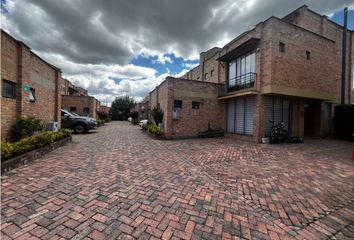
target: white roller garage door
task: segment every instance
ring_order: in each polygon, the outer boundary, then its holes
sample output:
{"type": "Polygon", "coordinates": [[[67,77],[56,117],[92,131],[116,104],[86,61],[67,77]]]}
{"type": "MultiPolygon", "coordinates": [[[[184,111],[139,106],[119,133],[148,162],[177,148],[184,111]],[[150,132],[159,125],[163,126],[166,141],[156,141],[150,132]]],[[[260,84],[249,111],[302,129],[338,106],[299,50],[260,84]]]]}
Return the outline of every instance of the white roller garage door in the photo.
{"type": "Polygon", "coordinates": [[[235,101],[233,100],[229,100],[228,104],[228,108],[227,123],[227,131],[230,132],[234,132],[235,115],[235,101]]]}
{"type": "Polygon", "coordinates": [[[227,131],[233,133],[252,135],[253,133],[253,115],[254,101],[254,97],[245,97],[243,98],[237,98],[228,102],[227,123],[227,131]]]}

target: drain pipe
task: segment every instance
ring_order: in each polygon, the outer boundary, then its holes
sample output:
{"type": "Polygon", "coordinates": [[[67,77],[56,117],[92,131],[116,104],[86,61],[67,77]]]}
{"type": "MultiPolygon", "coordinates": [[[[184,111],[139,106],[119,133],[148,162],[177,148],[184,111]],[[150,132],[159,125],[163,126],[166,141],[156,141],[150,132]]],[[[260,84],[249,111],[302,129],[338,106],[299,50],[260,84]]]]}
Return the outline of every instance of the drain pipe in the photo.
{"type": "Polygon", "coordinates": [[[342,68],[341,85],[341,104],[345,104],[345,90],[346,66],[346,61],[347,41],[347,21],[348,9],[347,6],[344,10],[344,14],[343,19],[344,23],[343,28],[342,47],[342,68]]]}

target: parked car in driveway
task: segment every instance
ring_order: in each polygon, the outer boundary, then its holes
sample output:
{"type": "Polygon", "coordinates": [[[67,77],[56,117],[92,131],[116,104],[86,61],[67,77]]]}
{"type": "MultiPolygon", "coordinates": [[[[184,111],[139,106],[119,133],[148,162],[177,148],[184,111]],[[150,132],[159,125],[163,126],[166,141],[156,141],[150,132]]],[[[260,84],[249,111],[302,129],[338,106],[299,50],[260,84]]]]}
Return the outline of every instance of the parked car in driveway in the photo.
{"type": "Polygon", "coordinates": [[[89,117],[79,116],[76,114],[74,114],[69,111],[65,109],[61,109],[61,122],[62,128],[66,128],[74,130],[75,133],[87,133],[88,131],[97,127],[97,123],[96,119],[89,117]]]}

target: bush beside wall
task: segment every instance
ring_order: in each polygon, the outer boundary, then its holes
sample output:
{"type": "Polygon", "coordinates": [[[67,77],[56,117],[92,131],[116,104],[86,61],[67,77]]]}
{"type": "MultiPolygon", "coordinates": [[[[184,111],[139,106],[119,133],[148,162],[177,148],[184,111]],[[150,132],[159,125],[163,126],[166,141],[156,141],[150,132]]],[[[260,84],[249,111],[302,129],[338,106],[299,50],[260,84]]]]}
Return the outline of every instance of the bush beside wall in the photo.
{"type": "Polygon", "coordinates": [[[56,133],[49,131],[41,132],[31,137],[27,137],[13,143],[2,141],[1,144],[1,160],[2,162],[12,158],[30,151],[50,144],[58,141],[64,138],[71,136],[71,130],[65,129],[61,129],[56,133]]]}

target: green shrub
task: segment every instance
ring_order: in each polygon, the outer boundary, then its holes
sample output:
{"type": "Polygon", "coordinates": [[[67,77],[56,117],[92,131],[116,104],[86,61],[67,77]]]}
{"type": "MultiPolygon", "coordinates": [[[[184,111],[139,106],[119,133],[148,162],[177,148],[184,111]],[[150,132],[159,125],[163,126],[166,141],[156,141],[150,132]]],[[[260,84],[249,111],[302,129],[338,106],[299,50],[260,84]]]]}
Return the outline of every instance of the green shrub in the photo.
{"type": "Polygon", "coordinates": [[[100,119],[97,120],[97,125],[100,126],[104,125],[105,121],[106,120],[100,119]]]}
{"type": "Polygon", "coordinates": [[[71,129],[67,129],[63,128],[58,131],[62,133],[66,136],[64,137],[67,137],[71,136],[71,135],[73,131],[71,129]]]}
{"type": "Polygon", "coordinates": [[[27,138],[24,138],[14,143],[13,144],[13,157],[30,151],[34,149],[34,145],[32,145],[31,140],[28,136],[27,138]]]}
{"type": "Polygon", "coordinates": [[[151,124],[153,123],[146,123],[148,124],[143,124],[142,127],[142,129],[146,131],[147,129],[148,131],[149,126],[153,125],[151,124]]]}
{"type": "Polygon", "coordinates": [[[1,144],[1,157],[2,161],[8,159],[12,157],[14,149],[13,144],[12,144],[8,142],[2,141],[1,144]]]}
{"type": "Polygon", "coordinates": [[[158,106],[159,107],[155,107],[153,108],[151,113],[154,120],[157,125],[160,123],[162,123],[163,119],[163,116],[164,114],[160,107],[158,106]]]}
{"type": "Polygon", "coordinates": [[[41,131],[44,127],[44,126],[41,120],[31,116],[27,116],[29,117],[22,117],[16,120],[15,124],[13,125],[11,129],[11,133],[14,135],[15,139],[18,139],[26,137],[31,136],[37,131],[41,131]]]}
{"type": "Polygon", "coordinates": [[[42,147],[50,144],[63,138],[71,136],[72,131],[68,129],[60,129],[59,131],[55,133],[50,131],[47,131],[36,134],[35,136],[29,137],[24,138],[14,143],[10,143],[6,142],[5,141],[1,142],[1,157],[2,161],[6,160],[30,151],[34,149],[42,147]]]}
{"type": "Polygon", "coordinates": [[[154,125],[149,125],[148,127],[148,131],[153,134],[159,136],[160,136],[164,135],[164,131],[159,128],[158,126],[154,125]]]}
{"type": "Polygon", "coordinates": [[[54,142],[55,137],[55,133],[51,131],[47,131],[40,133],[36,135],[31,138],[33,144],[35,148],[39,148],[50,144],[54,142]]]}
{"type": "Polygon", "coordinates": [[[57,141],[63,138],[70,137],[72,133],[72,130],[63,128],[61,129],[56,133],[55,134],[55,141],[57,141]]]}

